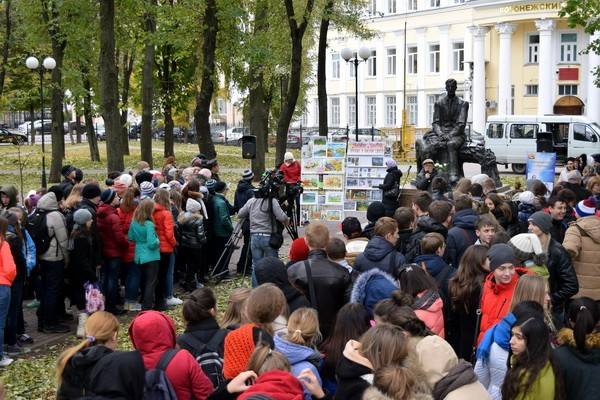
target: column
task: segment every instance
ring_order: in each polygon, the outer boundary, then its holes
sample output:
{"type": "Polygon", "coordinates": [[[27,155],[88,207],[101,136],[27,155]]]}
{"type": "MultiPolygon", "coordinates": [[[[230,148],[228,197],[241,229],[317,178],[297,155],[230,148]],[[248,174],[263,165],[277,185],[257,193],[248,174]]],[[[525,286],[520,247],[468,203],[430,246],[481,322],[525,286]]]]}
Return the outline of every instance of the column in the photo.
{"type": "Polygon", "coordinates": [[[425,84],[427,69],[427,52],[428,52],[425,34],[426,35],[427,28],[416,28],[417,38],[417,44],[418,52],[417,59],[418,67],[417,80],[417,105],[418,109],[417,128],[423,128],[427,127],[427,106],[425,88],[425,84]]]}
{"type": "Polygon", "coordinates": [[[512,51],[512,35],[516,29],[516,25],[511,23],[502,23],[496,25],[496,30],[498,31],[500,40],[499,49],[498,82],[498,115],[511,115],[511,91],[512,79],[511,75],[512,63],[511,59],[512,51]]]}
{"type": "Polygon", "coordinates": [[[377,128],[386,126],[385,125],[385,100],[384,95],[383,93],[378,91],[376,95],[376,120],[375,127],[377,128]]]}
{"type": "MultiPolygon", "coordinates": [[[[591,120],[599,124],[600,124],[600,88],[596,87],[594,83],[595,78],[596,78],[593,72],[595,68],[600,66],[600,56],[592,51],[590,51],[588,55],[588,64],[586,82],[587,80],[587,101],[585,105],[585,112],[587,117],[591,120]]],[[[600,32],[596,32],[594,35],[590,36],[590,42],[596,40],[600,40],[600,32]]]]}
{"type": "Polygon", "coordinates": [[[346,95],[339,95],[340,101],[340,127],[344,127],[345,128],[348,124],[348,96],[346,95]]]}
{"type": "Polygon", "coordinates": [[[490,28],[482,26],[472,26],[470,30],[473,37],[473,57],[474,69],[472,89],[473,126],[475,132],[483,133],[485,131],[486,115],[486,108],[485,104],[486,98],[485,58],[485,37],[490,28]]]}
{"type": "Polygon", "coordinates": [[[451,44],[449,36],[449,25],[438,26],[439,31],[440,49],[440,80],[443,84],[449,77],[450,71],[450,66],[451,44]]]}
{"type": "Polygon", "coordinates": [[[464,59],[465,63],[464,66],[464,100],[469,102],[470,104],[468,116],[468,122],[472,122],[473,107],[472,106],[472,83],[471,62],[473,61],[473,57],[472,53],[473,47],[472,36],[470,33],[470,27],[466,27],[464,35],[464,59]]]}
{"type": "Polygon", "coordinates": [[[552,44],[552,33],[555,27],[555,20],[540,19],[535,21],[535,25],[539,32],[538,69],[538,115],[553,114],[554,92],[554,68],[555,64],[553,59],[552,44]]]}

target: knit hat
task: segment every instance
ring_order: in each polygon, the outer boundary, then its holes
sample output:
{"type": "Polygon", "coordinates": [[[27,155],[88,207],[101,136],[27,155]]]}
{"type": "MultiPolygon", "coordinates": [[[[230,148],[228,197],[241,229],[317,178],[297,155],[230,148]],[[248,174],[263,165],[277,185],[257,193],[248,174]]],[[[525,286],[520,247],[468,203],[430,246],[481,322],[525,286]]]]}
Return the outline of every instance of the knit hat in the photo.
{"type": "Polygon", "coordinates": [[[208,195],[209,193],[209,191],[207,187],[205,186],[200,186],[199,191],[201,193],[204,195],[208,195]]]}
{"type": "Polygon", "coordinates": [[[104,203],[106,204],[110,204],[112,202],[116,195],[117,194],[115,190],[108,188],[101,193],[100,200],[104,203]]]}
{"type": "Polygon", "coordinates": [[[161,183],[158,187],[158,189],[168,190],[166,191],[170,190],[170,185],[167,183],[161,183]]]}
{"type": "Polygon", "coordinates": [[[59,202],[63,199],[63,191],[61,187],[57,185],[54,185],[50,187],[47,192],[50,193],[54,193],[56,198],[56,201],[59,202]]]}
{"type": "Polygon", "coordinates": [[[592,197],[583,200],[578,203],[575,208],[575,211],[578,217],[581,218],[589,216],[594,215],[596,211],[596,200],[592,197]]]}
{"type": "Polygon", "coordinates": [[[171,180],[168,184],[170,189],[173,190],[181,191],[182,190],[182,186],[180,182],[176,180],[171,180]]]}
{"type": "Polygon", "coordinates": [[[135,180],[137,184],[141,187],[142,182],[151,182],[153,177],[152,173],[151,173],[147,171],[141,171],[135,175],[135,180]]]}
{"type": "Polygon", "coordinates": [[[289,257],[290,261],[295,261],[293,262],[302,261],[308,259],[309,248],[306,241],[304,237],[300,237],[292,241],[289,251],[289,257]]]}
{"type": "Polygon", "coordinates": [[[398,166],[395,160],[390,158],[391,159],[386,160],[386,167],[389,168],[387,169],[398,166]]]}
{"type": "Polygon", "coordinates": [[[202,209],[201,204],[197,201],[191,198],[188,198],[186,204],[186,210],[187,212],[194,213],[199,211],[202,209]]]}
{"type": "Polygon", "coordinates": [[[253,337],[254,324],[246,324],[229,333],[225,338],[223,369],[223,374],[226,379],[232,379],[240,373],[247,369],[247,364],[255,348],[255,345],[253,337]]]}
{"type": "Polygon", "coordinates": [[[294,161],[294,156],[292,152],[286,152],[284,155],[284,161],[285,161],[289,160],[294,161]]]}
{"type": "Polygon", "coordinates": [[[101,195],[101,190],[99,186],[97,184],[89,183],[84,186],[81,193],[83,198],[87,199],[91,199],[102,196],[101,195]]]}
{"type": "Polygon", "coordinates": [[[132,185],[133,181],[133,177],[129,174],[122,174],[114,180],[116,181],[114,182],[119,182],[123,184],[127,187],[129,187],[132,185]]]}
{"type": "Polygon", "coordinates": [[[155,192],[155,188],[153,184],[149,181],[145,181],[141,183],[140,188],[140,197],[144,198],[145,197],[151,197],[153,196],[155,192]]]}
{"type": "Polygon", "coordinates": [[[530,190],[520,193],[518,199],[520,203],[525,204],[533,204],[535,197],[535,196],[530,190]]]}
{"type": "Polygon", "coordinates": [[[519,234],[511,238],[508,244],[512,249],[515,256],[519,261],[533,260],[535,264],[541,265],[545,263],[545,257],[540,240],[535,234],[529,233],[522,233],[524,234],[519,234]]]}
{"type": "Polygon", "coordinates": [[[423,166],[426,164],[434,164],[434,161],[433,160],[428,158],[429,159],[425,159],[422,163],[422,167],[423,166]]]}
{"type": "Polygon", "coordinates": [[[75,170],[75,176],[74,178],[75,182],[80,183],[83,179],[83,172],[81,169],[77,168],[75,170]]]}
{"type": "Polygon", "coordinates": [[[537,211],[530,216],[528,220],[530,222],[536,226],[545,233],[549,234],[552,227],[552,217],[548,214],[542,211],[537,211]]]}
{"type": "Polygon", "coordinates": [[[214,188],[215,192],[220,193],[222,193],[227,187],[226,183],[222,181],[217,181],[214,186],[214,188]]]}
{"type": "Polygon", "coordinates": [[[378,201],[374,201],[368,206],[367,211],[367,220],[372,223],[374,223],[380,218],[385,216],[385,207],[384,207],[382,202],[378,201]]]}
{"type": "Polygon", "coordinates": [[[176,175],[178,171],[178,169],[174,167],[172,167],[167,171],[167,175],[170,177],[175,178],[176,175]]]}
{"type": "Polygon", "coordinates": [[[89,210],[85,209],[82,208],[75,211],[73,215],[73,220],[76,224],[81,225],[83,225],[92,219],[92,215],[89,210]]]}
{"type": "Polygon", "coordinates": [[[212,172],[208,169],[204,168],[199,171],[199,175],[200,175],[204,176],[207,180],[212,178],[212,172]]]}
{"type": "Polygon", "coordinates": [[[503,243],[495,244],[487,251],[487,256],[490,262],[490,270],[493,271],[497,268],[504,264],[509,263],[513,264],[517,261],[512,248],[508,245],[503,243]]]}
{"type": "Polygon", "coordinates": [[[254,178],[254,174],[253,173],[250,169],[247,169],[243,171],[242,176],[242,180],[247,180],[249,181],[253,179],[254,178]]]}
{"type": "Polygon", "coordinates": [[[62,167],[61,171],[61,175],[65,177],[66,177],[74,171],[76,170],[76,168],[70,165],[66,165],[62,167]]]}
{"type": "Polygon", "coordinates": [[[215,190],[215,186],[217,182],[217,181],[213,179],[210,179],[206,182],[206,186],[209,191],[211,191],[215,190]]]}

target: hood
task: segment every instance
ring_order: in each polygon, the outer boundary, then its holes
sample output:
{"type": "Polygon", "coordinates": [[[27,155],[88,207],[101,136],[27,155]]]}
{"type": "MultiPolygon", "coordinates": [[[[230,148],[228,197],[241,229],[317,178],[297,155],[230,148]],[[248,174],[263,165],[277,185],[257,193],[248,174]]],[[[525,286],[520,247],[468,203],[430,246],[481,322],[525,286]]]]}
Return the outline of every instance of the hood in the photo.
{"type": "Polygon", "coordinates": [[[254,269],[256,278],[259,284],[268,283],[272,283],[280,287],[283,284],[289,284],[287,273],[285,266],[282,261],[274,257],[267,257],[260,260],[256,265],[254,269]]]}
{"type": "Polygon", "coordinates": [[[136,316],[129,327],[129,335],[134,348],[144,354],[162,352],[168,349],[174,348],[176,344],[176,334],[175,325],[171,317],[163,313],[156,311],[143,311],[136,316]]]}
{"type": "Polygon", "coordinates": [[[0,187],[0,193],[3,193],[7,195],[10,199],[9,206],[13,206],[17,204],[17,194],[18,192],[15,186],[11,185],[4,185],[0,187]]]}
{"type": "Polygon", "coordinates": [[[447,265],[442,258],[435,254],[428,254],[426,255],[420,255],[414,258],[414,263],[419,264],[422,262],[426,263],[427,270],[434,279],[440,274],[447,265]]]}
{"type": "Polygon", "coordinates": [[[600,364],[600,332],[597,332],[586,335],[586,347],[590,352],[583,354],[577,349],[573,331],[572,329],[564,328],[560,330],[557,336],[557,341],[561,344],[568,347],[572,354],[583,362],[591,364],[600,364]]]}
{"type": "Polygon", "coordinates": [[[110,205],[102,203],[98,206],[97,213],[98,218],[102,219],[112,214],[116,214],[116,209],[110,205]]]}
{"type": "Polygon", "coordinates": [[[352,290],[350,302],[364,304],[368,292],[371,296],[382,300],[390,297],[392,292],[399,288],[392,276],[376,268],[367,271],[359,275],[354,283],[352,290]]]}
{"type": "Polygon", "coordinates": [[[417,225],[416,231],[427,232],[425,233],[436,232],[442,234],[445,238],[447,235],[447,228],[429,216],[424,216],[418,220],[417,225]]]}
{"type": "Polygon", "coordinates": [[[379,261],[385,258],[390,252],[395,251],[394,246],[381,236],[373,236],[371,240],[368,243],[364,251],[364,254],[367,259],[371,261],[379,261]]]}
{"type": "Polygon", "coordinates": [[[251,398],[259,394],[263,395],[272,400],[303,400],[303,388],[299,380],[294,377],[291,373],[277,370],[271,370],[260,375],[256,382],[240,395],[238,399],[243,400],[251,398]]]}
{"type": "Polygon", "coordinates": [[[323,356],[317,351],[308,347],[293,343],[283,338],[282,335],[275,335],[274,337],[275,349],[280,352],[283,353],[292,365],[305,361],[313,363],[323,358],[323,356]]]}
{"type": "Polygon", "coordinates": [[[431,335],[424,338],[418,342],[415,349],[422,369],[426,376],[428,382],[432,387],[441,379],[447,375],[449,371],[457,365],[458,361],[457,355],[449,344],[443,339],[436,335],[431,335]]]}
{"type": "Polygon", "coordinates": [[[475,229],[477,221],[479,217],[473,209],[466,209],[457,212],[454,216],[453,221],[453,226],[465,229],[475,229]]]}
{"type": "Polygon", "coordinates": [[[106,355],[111,353],[114,351],[103,345],[97,345],[86,348],[81,351],[76,353],[69,361],[70,365],[75,369],[82,368],[88,368],[93,365],[94,365],[102,358],[106,355]]]}
{"type": "Polygon", "coordinates": [[[590,216],[579,219],[574,223],[579,227],[596,243],[600,244],[600,218],[596,216],[590,216]]]}
{"type": "Polygon", "coordinates": [[[57,202],[55,194],[51,192],[49,192],[42,196],[39,200],[37,204],[37,208],[47,211],[58,210],[58,202],[57,202]]]}
{"type": "Polygon", "coordinates": [[[179,214],[177,218],[177,222],[181,224],[185,224],[187,223],[203,217],[199,214],[193,214],[187,211],[179,213],[179,214]]]}
{"type": "Polygon", "coordinates": [[[389,168],[385,171],[389,173],[392,172],[399,171],[398,167],[397,166],[393,166],[389,168]]]}

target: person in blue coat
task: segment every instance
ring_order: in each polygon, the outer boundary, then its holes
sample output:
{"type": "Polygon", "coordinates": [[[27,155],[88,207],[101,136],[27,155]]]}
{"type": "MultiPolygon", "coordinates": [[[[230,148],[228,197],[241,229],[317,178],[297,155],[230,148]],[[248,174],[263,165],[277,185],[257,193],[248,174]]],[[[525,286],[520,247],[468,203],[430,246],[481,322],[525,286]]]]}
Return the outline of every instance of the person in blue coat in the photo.
{"type": "Polygon", "coordinates": [[[457,272],[444,261],[443,257],[445,249],[445,243],[442,235],[436,232],[432,232],[425,235],[421,241],[421,252],[423,253],[415,258],[414,263],[424,267],[435,281],[445,304],[449,304],[448,287],[448,281],[457,272]]]}
{"type": "Polygon", "coordinates": [[[370,315],[373,315],[373,310],[375,306],[379,301],[390,298],[393,291],[399,289],[399,286],[394,277],[389,274],[378,269],[372,269],[359,275],[356,280],[353,287],[350,299],[350,303],[358,303],[364,305],[370,315]]]}
{"type": "Polygon", "coordinates": [[[376,268],[393,276],[395,270],[404,264],[405,258],[400,252],[396,251],[395,247],[398,237],[398,224],[393,218],[383,217],[376,222],[374,230],[374,235],[369,241],[363,253],[357,256],[354,266],[354,269],[361,273],[376,268]]]}

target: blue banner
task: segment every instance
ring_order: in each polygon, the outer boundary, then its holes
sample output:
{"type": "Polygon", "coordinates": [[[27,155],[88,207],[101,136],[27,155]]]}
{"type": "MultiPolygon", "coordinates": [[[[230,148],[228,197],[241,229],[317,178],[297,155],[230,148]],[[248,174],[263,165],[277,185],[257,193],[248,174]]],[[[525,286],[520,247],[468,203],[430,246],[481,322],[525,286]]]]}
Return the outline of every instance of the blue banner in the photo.
{"type": "Polygon", "coordinates": [[[553,190],[555,176],[556,158],[556,153],[541,153],[528,153],[526,168],[526,175],[527,179],[537,179],[545,183],[549,191],[553,190]]]}

